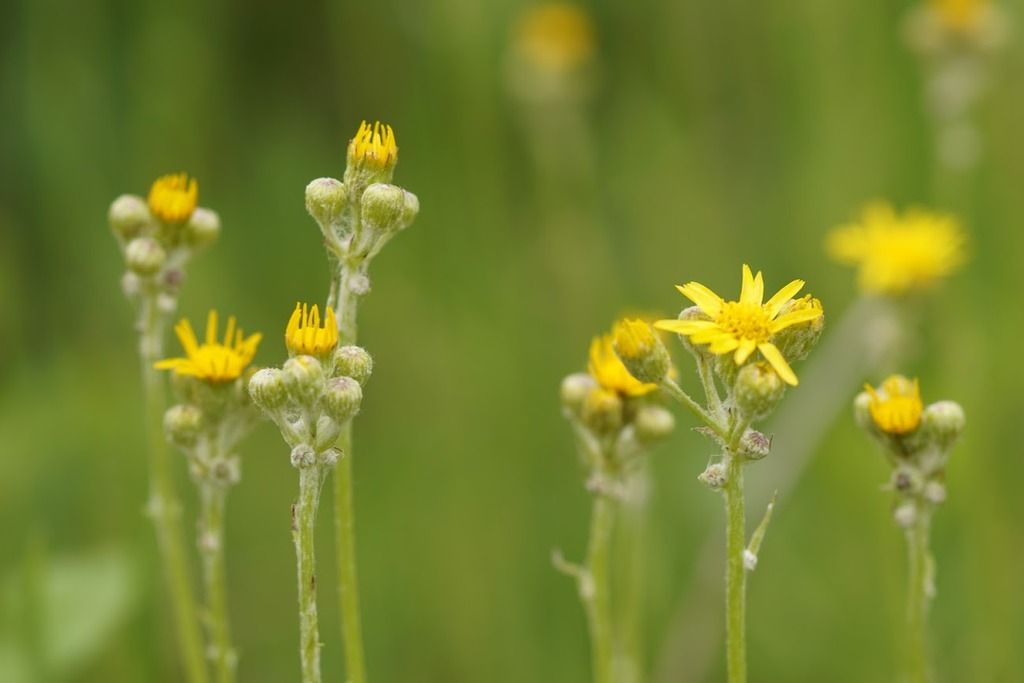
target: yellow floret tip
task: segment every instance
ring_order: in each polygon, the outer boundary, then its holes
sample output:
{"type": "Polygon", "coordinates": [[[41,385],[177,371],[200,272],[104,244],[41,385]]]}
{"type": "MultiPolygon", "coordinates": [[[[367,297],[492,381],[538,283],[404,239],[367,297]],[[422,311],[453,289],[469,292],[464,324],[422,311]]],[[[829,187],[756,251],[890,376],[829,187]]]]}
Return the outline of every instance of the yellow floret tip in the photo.
{"type": "Polygon", "coordinates": [[[642,320],[636,319],[621,319],[614,324],[612,333],[615,350],[619,356],[629,359],[642,359],[651,353],[658,343],[650,324],[642,320]]]}
{"type": "Polygon", "coordinates": [[[218,316],[216,310],[211,310],[208,315],[205,342],[200,345],[188,319],[182,319],[175,327],[175,332],[187,356],[162,360],[154,364],[155,369],[169,369],[180,375],[189,376],[214,384],[229,382],[238,378],[253,359],[262,335],[258,333],[245,337],[242,330],[236,326],[235,317],[229,317],[223,342],[218,342],[218,316]]]}
{"type": "Polygon", "coordinates": [[[658,385],[651,383],[643,383],[632,376],[615,352],[612,335],[606,334],[592,339],[589,352],[588,372],[601,388],[625,396],[642,396],[658,389],[658,385]]]}
{"type": "Polygon", "coordinates": [[[198,183],[194,178],[190,178],[186,173],[163,175],[152,184],[148,197],[148,205],[151,213],[156,217],[166,223],[181,223],[189,219],[197,206],[198,198],[198,183]]]}
{"type": "Polygon", "coordinates": [[[804,286],[804,280],[792,280],[765,302],[763,275],[759,270],[755,276],[745,263],[742,268],[742,284],[739,299],[735,301],[726,301],[706,286],[692,281],[676,288],[698,306],[709,319],[661,320],[655,323],[656,328],[687,336],[693,344],[707,345],[710,352],[717,355],[732,354],[736,366],[744,364],[755,351],[759,352],[785,382],[794,386],[798,384],[798,379],[786,359],[772,340],[775,334],[794,325],[813,321],[824,315],[820,305],[801,308],[779,315],[783,309],[804,286]]]}
{"type": "Polygon", "coordinates": [[[320,315],[318,305],[313,305],[310,309],[305,303],[297,303],[286,327],[285,338],[286,345],[289,351],[297,355],[325,356],[332,352],[337,345],[338,339],[337,323],[334,311],[330,306],[326,307],[323,326],[321,327],[320,315]]]}
{"type": "Polygon", "coordinates": [[[348,152],[350,161],[381,169],[397,164],[398,150],[395,136],[391,126],[376,121],[372,127],[363,120],[355,136],[349,143],[348,152]]]}
{"type": "Polygon", "coordinates": [[[871,396],[868,406],[871,417],[876,426],[885,433],[896,435],[904,435],[915,431],[920,424],[923,411],[923,405],[920,395],[918,379],[910,380],[900,375],[892,375],[885,380],[877,390],[869,385],[865,385],[865,391],[871,396]]]}

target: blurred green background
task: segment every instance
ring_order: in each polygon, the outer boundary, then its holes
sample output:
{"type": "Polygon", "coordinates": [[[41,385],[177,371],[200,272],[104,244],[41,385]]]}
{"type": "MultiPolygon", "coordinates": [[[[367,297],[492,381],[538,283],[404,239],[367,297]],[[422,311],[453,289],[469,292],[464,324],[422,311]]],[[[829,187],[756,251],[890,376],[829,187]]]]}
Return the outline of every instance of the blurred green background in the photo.
{"type": "MultiPolygon", "coordinates": [[[[392,123],[402,152],[395,181],[420,196],[421,217],[373,266],[373,291],[361,309],[361,340],[377,361],[357,427],[356,494],[363,606],[371,679],[378,681],[588,681],[588,644],[574,586],[549,566],[551,548],[582,555],[589,503],[557,399],[561,376],[583,368],[588,340],[625,310],[673,312],[685,303],[672,286],[692,278],[734,295],[744,260],[765,271],[769,290],[804,277],[834,322],[857,296],[854,274],[824,258],[823,234],[873,197],[957,210],[970,234],[970,264],[919,306],[903,372],[921,376],[925,399],[956,398],[966,407],[969,428],[949,467],[950,502],[937,514],[933,538],[940,571],[931,627],[942,681],[1024,681],[1024,502],[1020,434],[1024,172],[1024,42],[1012,40],[992,65],[993,87],[974,115],[985,143],[978,169],[955,179],[956,194],[940,194],[920,64],[900,40],[905,1],[743,3],[735,0],[599,2],[588,7],[596,27],[597,62],[576,91],[531,99],[511,85],[510,39],[520,2],[180,2],[9,0],[0,7],[0,663],[0,678],[16,683],[36,661],[54,681],[179,681],[150,527],[141,514],[146,485],[141,399],[131,310],[118,289],[122,263],[104,216],[120,192],[144,193],[159,174],[186,169],[200,180],[200,203],[221,212],[223,239],[193,263],[180,311],[198,322],[212,306],[267,334],[256,362],[280,363],[283,327],[296,299],[322,300],[328,277],[317,229],[303,208],[303,187],[313,177],[342,174],[345,145],[363,117],[392,123]]],[[[753,681],[887,681],[895,679],[904,589],[903,541],[890,521],[885,462],[843,411],[826,433],[804,477],[780,503],[750,587],[750,663],[753,681]]],[[[287,518],[297,482],[276,429],[262,424],[244,449],[244,482],[231,496],[228,516],[230,599],[243,682],[297,680],[294,563],[287,518]]],[[[676,436],[654,454],[644,630],[651,681],[680,646],[669,638],[705,538],[723,522],[719,499],[695,482],[709,450],[682,414],[676,436]]],[[[325,580],[321,603],[326,680],[344,680],[335,595],[325,580]]],[[[711,637],[710,669],[683,667],[668,680],[721,680],[720,643],[711,637]]],[[[329,497],[320,523],[322,574],[333,572],[329,497]]],[[[784,449],[749,471],[754,481],[786,460],[784,449]]],[[[857,382],[831,391],[852,399],[857,382]]],[[[1020,16],[1021,2],[1005,2],[1009,16],[1020,16]]],[[[718,594],[698,596],[718,610],[718,594]]],[[[190,493],[180,459],[180,489],[190,493]]]]}

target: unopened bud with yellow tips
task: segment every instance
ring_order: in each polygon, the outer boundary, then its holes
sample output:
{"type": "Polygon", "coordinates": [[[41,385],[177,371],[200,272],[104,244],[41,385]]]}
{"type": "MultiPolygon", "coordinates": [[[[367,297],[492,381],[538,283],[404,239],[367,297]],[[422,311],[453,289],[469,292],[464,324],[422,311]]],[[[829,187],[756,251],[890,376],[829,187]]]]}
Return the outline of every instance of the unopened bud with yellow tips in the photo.
{"type": "Polygon", "coordinates": [[[307,186],[305,192],[305,205],[308,212],[325,231],[340,224],[348,200],[347,189],[341,181],[331,177],[323,177],[311,181],[307,186]]]}
{"type": "Polygon", "coordinates": [[[126,194],[118,197],[112,202],[108,212],[108,218],[112,231],[122,239],[128,240],[138,235],[151,220],[151,216],[145,201],[140,196],[126,194]]]}
{"type": "Polygon", "coordinates": [[[125,259],[128,270],[142,277],[149,277],[159,272],[166,261],[166,252],[157,240],[151,237],[136,237],[125,247],[125,259]]]}
{"type": "Polygon", "coordinates": [[[322,365],[315,357],[307,355],[301,355],[288,359],[283,366],[282,371],[285,387],[290,398],[301,405],[310,406],[314,404],[323,392],[324,384],[324,371],[322,365]]]}
{"type": "Polygon", "coordinates": [[[198,183],[194,178],[190,178],[187,173],[180,173],[166,175],[159,178],[152,184],[147,201],[149,209],[153,216],[168,225],[177,225],[185,222],[191,216],[197,205],[198,199],[198,183]]]}
{"type": "Polygon", "coordinates": [[[200,248],[210,244],[218,239],[221,229],[220,217],[216,211],[198,206],[192,213],[184,227],[184,237],[187,244],[194,248],[200,248]]]}
{"type": "Polygon", "coordinates": [[[920,426],[923,409],[918,381],[909,379],[901,375],[891,375],[877,389],[865,384],[865,390],[869,397],[867,404],[868,412],[875,427],[886,435],[905,436],[915,431],[920,426]]]}
{"type": "Polygon", "coordinates": [[[777,315],[781,318],[789,314],[810,310],[821,311],[821,314],[809,320],[794,324],[781,330],[773,338],[773,342],[787,361],[791,362],[805,359],[821,338],[825,323],[825,318],[820,300],[808,295],[789,301],[777,315]]]}
{"type": "Polygon", "coordinates": [[[286,346],[291,354],[314,356],[321,359],[328,357],[334,350],[338,342],[337,323],[333,309],[328,306],[325,311],[325,319],[322,327],[318,306],[314,304],[311,308],[303,303],[297,303],[287,325],[285,335],[286,346]]]}
{"type": "Polygon", "coordinates": [[[764,361],[745,364],[739,369],[735,383],[734,398],[737,407],[746,419],[753,421],[764,419],[771,413],[784,395],[786,385],[770,364],[764,361]]]}
{"type": "Polygon", "coordinates": [[[344,178],[345,184],[351,187],[364,187],[373,183],[385,183],[390,181],[398,158],[398,149],[394,133],[390,126],[376,121],[372,126],[363,121],[355,135],[348,145],[347,158],[347,165],[344,178]]]}
{"type": "Polygon", "coordinates": [[[649,323],[638,319],[624,319],[616,322],[613,328],[613,343],[616,354],[633,377],[642,382],[656,384],[664,380],[671,369],[671,360],[667,350],[649,323]]]}
{"type": "Polygon", "coordinates": [[[585,426],[597,434],[612,434],[621,428],[623,421],[623,402],[616,392],[598,387],[591,390],[587,395],[581,408],[581,418],[585,426]]]}
{"type": "Polygon", "coordinates": [[[190,448],[195,445],[202,428],[203,418],[202,412],[198,407],[188,404],[173,405],[164,414],[164,428],[168,438],[172,443],[181,448],[190,448]]]}
{"type": "Polygon", "coordinates": [[[369,353],[357,345],[347,345],[338,348],[334,354],[334,376],[343,376],[352,378],[361,385],[365,385],[372,374],[373,368],[373,360],[369,353]]]}

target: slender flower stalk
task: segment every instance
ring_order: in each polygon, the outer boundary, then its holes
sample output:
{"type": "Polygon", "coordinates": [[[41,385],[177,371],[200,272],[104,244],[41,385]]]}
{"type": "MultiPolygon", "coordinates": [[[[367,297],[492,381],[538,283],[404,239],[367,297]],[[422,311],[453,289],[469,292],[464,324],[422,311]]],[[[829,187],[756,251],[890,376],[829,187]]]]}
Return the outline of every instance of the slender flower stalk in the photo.
{"type": "Polygon", "coordinates": [[[867,385],[854,401],[855,417],[859,425],[880,444],[893,471],[889,486],[894,494],[893,520],[904,531],[908,553],[908,583],[904,653],[904,674],[909,683],[930,683],[932,675],[928,653],[927,620],[929,605],[935,594],[934,560],[930,550],[930,528],[934,512],[946,499],[946,466],[952,447],[963,431],[965,418],[962,408],[953,401],[940,401],[925,407],[921,399],[919,384],[900,375],[892,375],[877,388],[867,385]]]}
{"type": "MultiPolygon", "coordinates": [[[[370,290],[369,268],[373,259],[390,239],[413,222],[420,206],[416,196],[390,183],[398,157],[398,149],[392,127],[378,123],[371,126],[363,122],[348,147],[346,168],[343,179],[321,178],[313,181],[306,187],[306,208],[321,228],[331,270],[331,280],[326,304],[327,310],[337,310],[336,327],[338,340],[343,348],[356,349],[358,300],[370,290]]],[[[351,420],[341,424],[336,446],[346,456],[337,463],[334,480],[334,513],[340,609],[347,671],[349,683],[365,683],[367,677],[359,601],[354,512],[353,469],[353,434],[351,420]]],[[[368,359],[365,371],[357,371],[363,383],[368,378],[371,366],[368,359]]]]}
{"type": "Polygon", "coordinates": [[[112,202],[108,214],[110,226],[123,256],[126,269],[121,281],[124,295],[135,306],[143,385],[149,460],[149,498],[146,508],[156,530],[160,560],[172,606],[182,669],[188,683],[206,683],[208,676],[181,520],[181,505],[162,432],[162,421],[166,404],[165,385],[162,377],[152,365],[163,356],[163,342],[168,320],[175,309],[186,266],[194,255],[217,238],[221,223],[215,212],[198,206],[198,183],[185,173],[164,176],[153,182],[147,199],[134,195],[122,195],[112,202]]]}

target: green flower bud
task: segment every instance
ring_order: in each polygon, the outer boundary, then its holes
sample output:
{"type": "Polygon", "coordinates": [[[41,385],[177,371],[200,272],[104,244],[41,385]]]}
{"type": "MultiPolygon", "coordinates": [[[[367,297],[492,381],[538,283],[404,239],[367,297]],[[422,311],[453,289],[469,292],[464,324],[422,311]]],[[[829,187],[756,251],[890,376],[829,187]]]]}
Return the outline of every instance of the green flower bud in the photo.
{"type": "Polygon", "coordinates": [[[675,419],[672,412],[659,405],[648,404],[640,407],[637,411],[633,423],[636,437],[642,444],[651,444],[666,439],[673,433],[675,426],[675,419]]]}
{"type": "Polygon", "coordinates": [[[764,458],[769,454],[771,446],[771,439],[763,433],[759,431],[751,429],[747,429],[740,441],[739,446],[739,450],[747,460],[758,460],[764,458]]]}
{"type": "Polygon", "coordinates": [[[165,412],[163,422],[166,435],[173,444],[181,448],[186,449],[193,447],[196,443],[201,432],[203,419],[202,411],[198,407],[188,404],[173,405],[165,412]]]}
{"type": "Polygon", "coordinates": [[[339,376],[353,377],[360,385],[365,385],[372,373],[373,367],[372,357],[363,348],[353,345],[338,347],[334,354],[334,375],[339,376]]]}
{"type": "Polygon", "coordinates": [[[290,456],[290,460],[293,467],[300,469],[312,466],[316,463],[316,453],[312,447],[306,444],[299,444],[292,449],[290,456]]]}
{"type": "Polygon", "coordinates": [[[642,382],[656,384],[665,379],[671,368],[671,359],[667,350],[649,323],[637,319],[624,319],[616,322],[612,329],[614,351],[633,377],[642,382]]]}
{"type": "Polygon", "coordinates": [[[958,403],[946,400],[933,403],[924,410],[921,429],[923,437],[926,441],[934,444],[941,450],[946,451],[952,446],[962,433],[965,426],[965,415],[963,409],[958,403]]]}
{"type": "Polygon", "coordinates": [[[726,467],[721,463],[710,463],[707,467],[696,479],[713,490],[721,490],[728,482],[728,476],[726,467]]]}
{"type": "Polygon", "coordinates": [[[343,423],[356,415],[360,408],[362,397],[362,390],[360,385],[355,379],[345,376],[331,378],[327,383],[326,389],[323,395],[323,408],[325,413],[339,423],[343,423]]]}
{"type": "Polygon", "coordinates": [[[415,195],[397,186],[381,183],[369,185],[361,196],[361,215],[364,225],[386,233],[392,233],[405,229],[413,222],[419,211],[419,201],[415,195]]]}
{"type": "Polygon", "coordinates": [[[870,407],[872,400],[871,396],[866,392],[861,392],[854,398],[854,416],[856,424],[863,430],[873,435],[877,435],[878,431],[870,412],[870,407]]]}
{"type": "MultiPolygon", "coordinates": [[[[776,334],[772,340],[783,356],[791,363],[806,358],[819,341],[825,324],[825,317],[823,313],[815,319],[789,326],[776,334]]],[[[777,317],[782,318],[788,314],[807,309],[823,310],[820,300],[808,295],[789,301],[780,311],[777,317]]]]}
{"type": "Polygon", "coordinates": [[[623,420],[623,404],[619,396],[615,392],[597,387],[589,392],[584,401],[581,412],[581,418],[584,424],[592,431],[599,434],[612,434],[621,428],[623,420]]]}
{"type": "Polygon", "coordinates": [[[195,249],[209,244],[215,241],[219,235],[221,228],[219,215],[215,211],[198,206],[193,212],[184,227],[184,236],[187,243],[195,249]]]}
{"type": "Polygon", "coordinates": [[[918,511],[915,503],[908,501],[898,505],[893,511],[893,518],[898,527],[908,529],[914,526],[918,518],[918,511]]]}
{"type": "Polygon", "coordinates": [[[154,239],[150,237],[138,237],[129,242],[125,250],[125,256],[126,264],[130,271],[142,277],[151,276],[159,272],[166,260],[166,253],[162,246],[154,239]]]}
{"type": "Polygon", "coordinates": [[[946,487],[940,481],[929,481],[924,487],[922,494],[925,499],[933,505],[939,505],[945,502],[947,495],[946,487]]]}
{"type": "Polygon", "coordinates": [[[129,240],[137,236],[152,219],[147,205],[144,199],[138,196],[125,194],[120,196],[113,201],[108,212],[108,218],[111,228],[121,239],[129,240]]]}
{"type": "Polygon", "coordinates": [[[255,404],[266,413],[273,413],[282,408],[288,402],[288,394],[284,377],[282,371],[276,368],[265,368],[258,371],[249,379],[248,386],[249,394],[255,404]]]}
{"type": "Polygon", "coordinates": [[[339,223],[347,203],[347,189],[342,182],[333,178],[325,177],[314,180],[307,185],[305,192],[305,203],[308,213],[325,229],[339,223]]]}
{"type": "Polygon", "coordinates": [[[574,414],[579,414],[586,399],[590,392],[597,388],[597,383],[588,373],[576,373],[563,378],[560,394],[562,405],[574,414]]]}
{"type": "Polygon", "coordinates": [[[282,371],[285,387],[289,397],[296,402],[307,407],[313,405],[323,392],[325,377],[323,367],[316,358],[306,355],[301,355],[288,359],[283,366],[282,371]]]}
{"type": "Polygon", "coordinates": [[[746,364],[739,369],[734,387],[734,398],[737,408],[747,419],[754,421],[763,419],[772,412],[784,394],[786,385],[769,363],[762,361],[746,364]]]}
{"type": "MultiPolygon", "coordinates": [[[[713,356],[708,350],[707,345],[696,345],[692,343],[687,335],[679,334],[677,336],[682,346],[696,358],[712,358],[713,356]]],[[[680,320],[710,320],[709,316],[702,311],[699,306],[694,305],[684,309],[676,316],[680,320]]]]}

